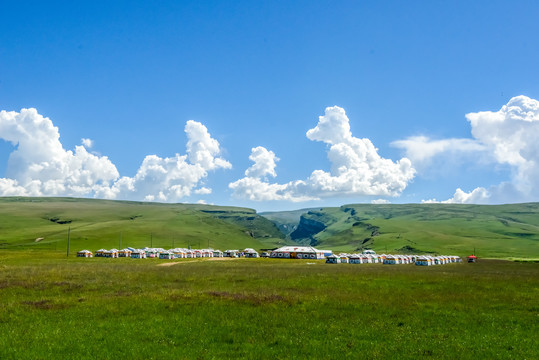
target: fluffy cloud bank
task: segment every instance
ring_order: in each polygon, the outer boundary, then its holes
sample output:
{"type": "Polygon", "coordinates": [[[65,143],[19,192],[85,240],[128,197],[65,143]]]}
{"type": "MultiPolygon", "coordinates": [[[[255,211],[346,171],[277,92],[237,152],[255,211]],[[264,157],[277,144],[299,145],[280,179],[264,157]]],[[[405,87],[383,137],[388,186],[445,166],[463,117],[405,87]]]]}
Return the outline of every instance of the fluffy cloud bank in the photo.
{"type": "Polygon", "coordinates": [[[36,109],[30,108],[15,112],[0,111],[0,138],[12,143],[17,148],[10,154],[5,178],[0,178],[0,196],[91,196],[112,199],[175,201],[192,193],[203,194],[211,193],[211,189],[197,186],[208,174],[210,170],[231,168],[231,164],[218,156],[220,150],[218,142],[210,136],[205,126],[195,121],[188,121],[185,128],[188,139],[187,148],[187,155],[176,155],[170,158],[161,158],[155,155],[148,155],[134,177],[121,177],[115,165],[105,156],[98,156],[87,151],[94,143],[89,139],[82,139],[83,146],[76,146],[74,151],[64,149],[61,143],[58,128],[54,126],[51,120],[39,114],[36,109]]]}
{"type": "Polygon", "coordinates": [[[539,143],[539,101],[522,95],[513,98],[498,111],[485,111],[466,114],[466,119],[470,122],[473,139],[450,139],[433,141],[425,137],[414,137],[392,143],[406,150],[406,155],[411,157],[412,161],[423,162],[428,161],[435,157],[458,152],[467,154],[469,159],[476,159],[478,156],[491,162],[497,164],[509,165],[511,169],[510,181],[487,188],[479,187],[468,193],[458,188],[453,198],[443,202],[462,203],[493,203],[527,201],[535,200],[539,198],[539,143]]]}
{"type": "Polygon", "coordinates": [[[261,147],[253,148],[250,158],[254,163],[245,173],[245,177],[229,184],[235,196],[257,201],[276,200],[286,200],[298,202],[337,196],[399,196],[413,178],[415,171],[409,159],[403,158],[396,162],[382,158],[370,140],[353,137],[350,128],[349,120],[344,110],[337,106],[326,108],[324,116],[320,116],[318,123],[315,128],[309,130],[306,135],[310,140],[323,142],[329,146],[328,157],[331,163],[331,171],[314,170],[307,180],[296,180],[284,184],[270,183],[267,179],[268,175],[272,177],[276,176],[275,167],[278,160],[273,152],[261,147]]]}
{"type": "Polygon", "coordinates": [[[453,197],[447,200],[443,201],[437,201],[436,199],[422,200],[422,203],[435,203],[458,204],[487,204],[491,195],[484,187],[479,187],[468,193],[459,188],[456,191],[453,197]]]}

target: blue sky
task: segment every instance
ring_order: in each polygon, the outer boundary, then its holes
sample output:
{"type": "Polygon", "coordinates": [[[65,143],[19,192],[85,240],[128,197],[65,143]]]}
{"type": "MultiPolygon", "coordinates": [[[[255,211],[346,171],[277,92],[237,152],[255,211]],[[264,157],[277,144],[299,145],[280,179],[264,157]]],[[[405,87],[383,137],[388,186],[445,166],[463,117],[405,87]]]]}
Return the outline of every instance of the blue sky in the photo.
{"type": "Polygon", "coordinates": [[[534,1],[266,1],[189,1],[41,2],[0,2],[0,110],[6,110],[0,117],[0,195],[61,195],[159,201],[200,202],[251,207],[260,210],[281,210],[372,201],[399,203],[434,201],[489,203],[539,201],[537,138],[539,134],[538,3],[534,1]],[[317,128],[309,139],[306,133],[317,128]]]}

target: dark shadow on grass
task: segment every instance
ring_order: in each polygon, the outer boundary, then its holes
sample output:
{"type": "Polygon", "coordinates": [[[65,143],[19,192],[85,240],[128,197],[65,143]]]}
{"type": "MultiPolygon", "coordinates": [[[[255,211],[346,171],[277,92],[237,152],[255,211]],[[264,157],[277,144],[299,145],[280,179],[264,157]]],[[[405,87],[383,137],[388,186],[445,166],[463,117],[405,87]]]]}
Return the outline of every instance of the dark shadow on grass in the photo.
{"type": "Polygon", "coordinates": [[[53,304],[51,300],[43,299],[44,300],[34,301],[22,301],[21,304],[29,306],[36,309],[45,310],[54,310],[63,309],[67,308],[67,305],[61,304],[53,304]]]}

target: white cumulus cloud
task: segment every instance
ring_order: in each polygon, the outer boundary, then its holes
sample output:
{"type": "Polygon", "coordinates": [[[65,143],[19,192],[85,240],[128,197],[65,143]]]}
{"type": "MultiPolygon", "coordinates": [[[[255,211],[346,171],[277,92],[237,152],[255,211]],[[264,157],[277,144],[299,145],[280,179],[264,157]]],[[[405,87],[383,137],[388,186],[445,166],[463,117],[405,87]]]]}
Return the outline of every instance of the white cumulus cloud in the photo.
{"type": "Polygon", "coordinates": [[[498,163],[513,166],[512,182],[521,193],[537,197],[539,193],[539,189],[537,181],[539,174],[539,101],[525,96],[518,96],[513,98],[497,112],[487,111],[466,114],[466,118],[472,126],[472,134],[477,141],[485,145],[493,155],[498,163]]]}
{"type": "Polygon", "coordinates": [[[204,125],[191,120],[187,122],[185,129],[188,138],[187,154],[164,158],[153,155],[147,155],[134,177],[120,176],[115,165],[105,156],[99,156],[89,153],[86,149],[92,147],[93,143],[90,139],[82,138],[82,146],[76,146],[74,151],[64,149],[61,143],[58,128],[54,126],[51,120],[39,114],[36,109],[23,109],[19,112],[0,111],[0,138],[12,143],[17,148],[10,154],[5,178],[0,178],[0,195],[45,196],[90,196],[112,199],[126,199],[156,201],[176,201],[193,193],[208,194],[211,190],[203,187],[197,188],[201,180],[205,178],[210,170],[231,168],[231,164],[219,156],[219,143],[211,137],[204,125]]]}
{"type": "Polygon", "coordinates": [[[484,204],[488,203],[491,195],[484,187],[479,187],[468,193],[459,188],[456,191],[452,198],[442,201],[437,201],[436,199],[424,200],[420,201],[423,203],[435,203],[458,204],[484,204]]]}
{"type": "Polygon", "coordinates": [[[276,157],[274,152],[268,150],[261,146],[252,149],[249,159],[255,163],[249,168],[245,171],[245,175],[248,177],[260,178],[268,175],[276,178],[276,170],[275,172],[276,163],[280,159],[276,157]]]}
{"type": "Polygon", "coordinates": [[[207,195],[212,193],[212,189],[204,187],[202,187],[195,190],[194,191],[195,194],[202,195],[207,195]]]}
{"type": "Polygon", "coordinates": [[[92,148],[93,144],[93,140],[86,138],[82,138],[81,141],[82,145],[88,149],[92,148]]]}
{"type": "Polygon", "coordinates": [[[390,204],[391,202],[389,200],[385,199],[373,199],[375,200],[371,200],[371,204],[390,204]]]}
{"type": "Polygon", "coordinates": [[[533,201],[539,199],[539,145],[539,101],[526,96],[520,95],[513,98],[498,111],[484,111],[466,114],[466,119],[470,122],[473,139],[449,139],[437,141],[432,141],[427,138],[418,137],[394,142],[395,145],[405,149],[408,156],[419,161],[429,159],[437,155],[446,155],[452,151],[468,152],[468,161],[473,161],[480,157],[484,159],[487,153],[491,163],[509,165],[511,169],[510,181],[491,186],[488,190],[482,187],[477,188],[470,193],[458,189],[452,199],[446,200],[450,202],[471,203],[494,203],[528,201],[533,201]]]}
{"type": "Polygon", "coordinates": [[[362,139],[352,136],[348,117],[342,108],[336,106],[326,108],[324,115],[319,117],[319,121],[316,127],[308,131],[306,135],[310,140],[324,142],[329,146],[328,153],[328,158],[331,164],[331,171],[314,170],[307,180],[297,180],[282,184],[268,182],[263,176],[268,175],[275,176],[275,154],[262,147],[253,148],[250,158],[254,163],[245,173],[245,177],[229,184],[235,196],[257,201],[276,200],[302,201],[341,196],[398,196],[414,177],[415,171],[409,159],[403,158],[396,162],[381,157],[377,150],[369,139],[362,139]]]}
{"type": "Polygon", "coordinates": [[[33,196],[44,195],[62,195],[85,196],[93,193],[103,187],[107,187],[118,178],[119,174],[113,163],[105,156],[98,156],[88,153],[84,146],[76,146],[74,151],[64,149],[61,143],[58,128],[54,126],[51,120],[39,114],[36,109],[30,108],[15,112],[0,111],[0,138],[12,143],[16,148],[9,157],[6,173],[6,179],[3,179],[2,194],[17,194],[33,196]]]}

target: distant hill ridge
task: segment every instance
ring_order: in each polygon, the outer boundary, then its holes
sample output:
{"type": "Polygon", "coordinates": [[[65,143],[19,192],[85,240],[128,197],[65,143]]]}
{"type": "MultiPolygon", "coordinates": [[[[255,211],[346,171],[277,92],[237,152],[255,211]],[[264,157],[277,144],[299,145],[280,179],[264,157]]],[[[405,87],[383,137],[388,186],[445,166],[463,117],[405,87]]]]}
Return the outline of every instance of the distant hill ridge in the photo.
{"type": "MultiPolygon", "coordinates": [[[[289,238],[298,243],[309,244],[338,251],[360,251],[367,248],[386,253],[439,253],[464,255],[476,250],[479,256],[503,258],[539,258],[539,203],[524,203],[525,204],[489,205],[431,204],[353,204],[327,208],[305,209],[302,214],[287,212],[260,213],[276,223],[280,227],[280,219],[290,219],[292,214],[300,217],[293,230],[288,234],[289,238]]],[[[292,227],[290,220],[286,225],[292,227]]]]}
{"type": "Polygon", "coordinates": [[[210,247],[224,249],[253,247],[258,249],[275,247],[284,244],[284,236],[274,223],[259,215],[253,209],[234,207],[191,204],[173,204],[69,198],[51,198],[5,197],[0,199],[0,248],[28,248],[57,249],[66,247],[68,229],[70,229],[70,241],[72,249],[88,249],[149,246],[169,248],[173,247],[210,247]],[[39,238],[43,238],[38,242],[34,241],[39,238]]]}
{"type": "Polygon", "coordinates": [[[190,204],[173,204],[69,198],[0,197],[0,249],[64,249],[67,244],[67,233],[70,228],[71,249],[88,249],[150,246],[167,248],[176,247],[210,247],[222,249],[243,248],[268,249],[287,244],[307,244],[336,251],[354,252],[369,248],[378,252],[393,253],[432,253],[466,255],[475,250],[480,257],[511,258],[539,258],[539,203],[499,205],[413,204],[353,204],[336,207],[303,209],[294,211],[256,213],[254,209],[236,207],[190,204]]]}

